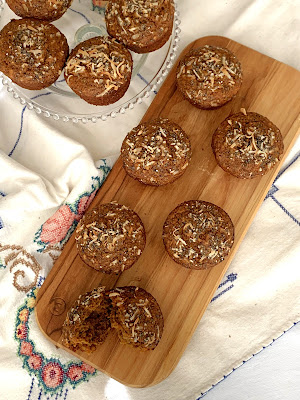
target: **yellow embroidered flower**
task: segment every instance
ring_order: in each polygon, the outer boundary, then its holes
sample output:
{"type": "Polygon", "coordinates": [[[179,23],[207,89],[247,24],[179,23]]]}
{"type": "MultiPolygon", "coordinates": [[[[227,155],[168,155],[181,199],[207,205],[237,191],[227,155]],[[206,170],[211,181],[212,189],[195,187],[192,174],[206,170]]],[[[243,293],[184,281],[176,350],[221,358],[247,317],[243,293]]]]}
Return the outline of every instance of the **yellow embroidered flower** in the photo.
{"type": "Polygon", "coordinates": [[[29,308],[34,308],[35,304],[35,299],[34,297],[30,297],[28,298],[26,303],[29,308]]]}
{"type": "Polygon", "coordinates": [[[27,321],[28,319],[29,312],[28,309],[23,309],[19,314],[19,319],[22,321],[27,321]]]}

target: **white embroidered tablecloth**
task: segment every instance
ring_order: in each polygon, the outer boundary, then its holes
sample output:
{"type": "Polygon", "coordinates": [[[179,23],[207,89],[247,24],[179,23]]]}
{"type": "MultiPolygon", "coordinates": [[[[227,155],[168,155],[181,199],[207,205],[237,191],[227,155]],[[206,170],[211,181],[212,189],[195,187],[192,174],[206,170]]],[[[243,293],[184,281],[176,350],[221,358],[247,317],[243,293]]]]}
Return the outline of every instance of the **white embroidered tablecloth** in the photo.
{"type": "MultiPolygon", "coordinates": [[[[176,369],[165,381],[152,388],[134,389],[126,387],[55,347],[45,339],[38,329],[33,311],[36,293],[77,223],[92,200],[117,158],[122,141],[126,133],[139,122],[153,98],[154,94],[130,111],[113,119],[85,125],[60,122],[38,116],[13,98],[0,83],[0,365],[0,400],[74,399],[125,400],[158,400],[199,399],[208,391],[206,399],[300,399],[299,356],[288,364],[283,350],[274,351],[267,346],[289,329],[283,340],[299,344],[300,290],[300,211],[299,207],[300,191],[300,140],[297,141],[278,175],[176,369]],[[263,379],[252,371],[259,366],[256,359],[267,365],[275,379],[268,381],[268,368],[263,374],[263,379]],[[276,382],[276,375],[286,377],[286,385],[276,382]],[[273,365],[268,364],[273,352],[275,356],[273,365]],[[223,380],[214,390],[209,390],[223,380]]],[[[299,69],[300,23],[300,3],[296,0],[229,0],[224,2],[219,0],[178,0],[182,33],[178,54],[191,41],[202,36],[221,34],[299,69]]]]}

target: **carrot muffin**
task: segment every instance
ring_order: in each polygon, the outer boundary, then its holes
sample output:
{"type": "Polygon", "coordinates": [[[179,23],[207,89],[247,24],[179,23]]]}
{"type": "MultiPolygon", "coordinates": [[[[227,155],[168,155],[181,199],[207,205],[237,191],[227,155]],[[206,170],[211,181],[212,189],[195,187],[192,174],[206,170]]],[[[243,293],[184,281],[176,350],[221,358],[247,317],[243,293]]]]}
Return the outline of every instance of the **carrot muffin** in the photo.
{"type": "Polygon", "coordinates": [[[108,296],[104,295],[105,287],[98,287],[92,291],[88,292],[83,295],[80,295],[68,313],[62,329],[62,342],[64,346],[74,351],[80,350],[89,353],[93,352],[99,344],[103,343],[107,336],[110,329],[110,322],[111,302],[108,296]]]}
{"type": "Polygon", "coordinates": [[[72,0],[16,0],[6,0],[7,4],[14,13],[21,17],[26,18],[26,17],[44,20],[53,21],[59,19],[67,10],[71,6],[72,0]]]}
{"type": "Polygon", "coordinates": [[[177,86],[180,91],[187,100],[198,108],[209,109],[222,106],[229,101],[236,95],[240,88],[242,83],[242,72],[240,63],[234,54],[226,48],[206,45],[206,46],[191,50],[178,65],[177,74],[177,86]]]}
{"type": "Polygon", "coordinates": [[[167,119],[157,119],[139,125],[126,135],[122,145],[121,154],[124,168],[129,175],[134,178],[145,184],[157,186],[167,184],[174,181],[184,173],[189,163],[191,156],[191,146],[189,138],[183,130],[175,123],[167,119]]]}
{"type": "Polygon", "coordinates": [[[117,39],[131,50],[137,53],[147,53],[157,50],[165,44],[169,38],[172,32],[174,16],[174,5],[173,0],[110,0],[107,5],[105,17],[107,30],[109,34],[117,39]]]}
{"type": "Polygon", "coordinates": [[[173,260],[187,268],[196,269],[207,269],[223,261],[229,253],[234,241],[234,226],[228,214],[221,208],[211,203],[198,200],[192,200],[181,203],[168,215],[163,227],[163,239],[165,247],[168,253],[173,260]]]}
{"type": "Polygon", "coordinates": [[[142,350],[153,350],[158,344],[161,338],[164,324],[161,310],[155,298],[149,293],[139,287],[127,286],[128,287],[117,288],[110,291],[109,296],[112,302],[111,326],[116,329],[120,340],[122,344],[127,344],[142,350]]]}
{"type": "Polygon", "coordinates": [[[257,113],[251,112],[247,113],[243,108],[243,112],[232,115],[226,118],[220,125],[215,132],[212,139],[212,148],[218,163],[225,171],[239,178],[247,179],[266,174],[280,159],[282,155],[284,147],[282,137],[279,129],[270,121],[265,117],[257,113]]]}
{"type": "Polygon", "coordinates": [[[145,230],[142,221],[134,211],[123,205],[112,202],[105,204],[101,204],[84,215],[77,227],[75,237],[79,254],[82,260],[91,267],[102,272],[109,273],[119,273],[131,267],[139,258],[145,246],[146,241],[145,230]]]}
{"type": "Polygon", "coordinates": [[[56,81],[60,75],[65,64],[69,49],[65,36],[54,26],[48,22],[31,19],[27,19],[12,20],[0,31],[0,70],[14,82],[25,89],[38,90],[48,87],[56,81]]]}
{"type": "Polygon", "coordinates": [[[129,86],[132,72],[133,62],[130,52],[121,44],[114,39],[107,37],[96,37],[87,40],[77,45],[72,51],[65,67],[65,77],[66,81],[72,90],[79,96],[90,104],[99,105],[106,105],[114,103],[124,95],[129,86]]]}

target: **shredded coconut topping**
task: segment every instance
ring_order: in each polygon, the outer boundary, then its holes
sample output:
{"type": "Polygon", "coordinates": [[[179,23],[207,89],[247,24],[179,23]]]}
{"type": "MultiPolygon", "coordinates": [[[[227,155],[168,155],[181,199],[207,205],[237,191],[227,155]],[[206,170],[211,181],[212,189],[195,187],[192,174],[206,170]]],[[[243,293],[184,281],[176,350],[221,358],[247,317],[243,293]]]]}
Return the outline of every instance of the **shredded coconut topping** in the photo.
{"type": "Polygon", "coordinates": [[[164,227],[164,241],[167,248],[176,259],[184,261],[184,263],[192,267],[196,267],[202,264],[209,263],[215,264],[222,261],[229,252],[233,243],[233,225],[228,215],[221,209],[213,204],[200,201],[188,201],[178,206],[171,212],[166,221],[164,227]]]}
{"type": "Polygon", "coordinates": [[[73,76],[77,76],[85,77],[90,75],[94,77],[93,82],[99,86],[100,91],[97,97],[101,97],[109,92],[118,90],[127,80],[131,73],[131,64],[126,53],[122,51],[121,46],[113,39],[111,39],[107,38],[102,38],[100,44],[85,45],[84,42],[75,55],[68,60],[65,70],[68,82],[73,76]]]}
{"type": "Polygon", "coordinates": [[[209,93],[213,93],[224,89],[224,85],[235,86],[237,81],[242,78],[242,73],[240,64],[236,57],[231,52],[224,48],[217,47],[206,45],[204,47],[194,50],[188,55],[187,55],[180,64],[177,76],[181,81],[180,85],[184,86],[188,97],[195,99],[201,97],[205,100],[209,93]]]}
{"type": "Polygon", "coordinates": [[[187,167],[191,156],[191,149],[190,142],[188,138],[179,126],[166,119],[162,119],[143,124],[132,130],[126,137],[123,143],[121,151],[122,157],[126,167],[137,175],[137,177],[146,183],[151,179],[153,183],[159,183],[166,177],[170,175],[182,174],[187,167]]]}

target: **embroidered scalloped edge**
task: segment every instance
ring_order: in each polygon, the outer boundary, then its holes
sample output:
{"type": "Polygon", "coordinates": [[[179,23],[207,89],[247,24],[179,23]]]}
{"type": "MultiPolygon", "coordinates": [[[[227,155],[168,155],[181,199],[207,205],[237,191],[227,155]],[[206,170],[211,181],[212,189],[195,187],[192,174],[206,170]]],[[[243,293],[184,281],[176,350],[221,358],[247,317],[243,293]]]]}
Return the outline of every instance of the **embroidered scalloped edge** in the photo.
{"type": "Polygon", "coordinates": [[[273,343],[279,339],[286,333],[296,326],[296,325],[300,323],[300,319],[299,321],[295,322],[287,329],[282,332],[279,336],[275,338],[268,344],[264,346],[259,350],[251,355],[245,360],[235,367],[228,373],[225,375],[218,381],[214,384],[211,385],[206,391],[202,392],[200,396],[196,398],[196,400],[200,400],[201,399],[209,392],[215,387],[225,380],[226,378],[239,368],[249,361],[255,356],[262,352],[262,351],[268,347],[270,347],[273,343]]]}

